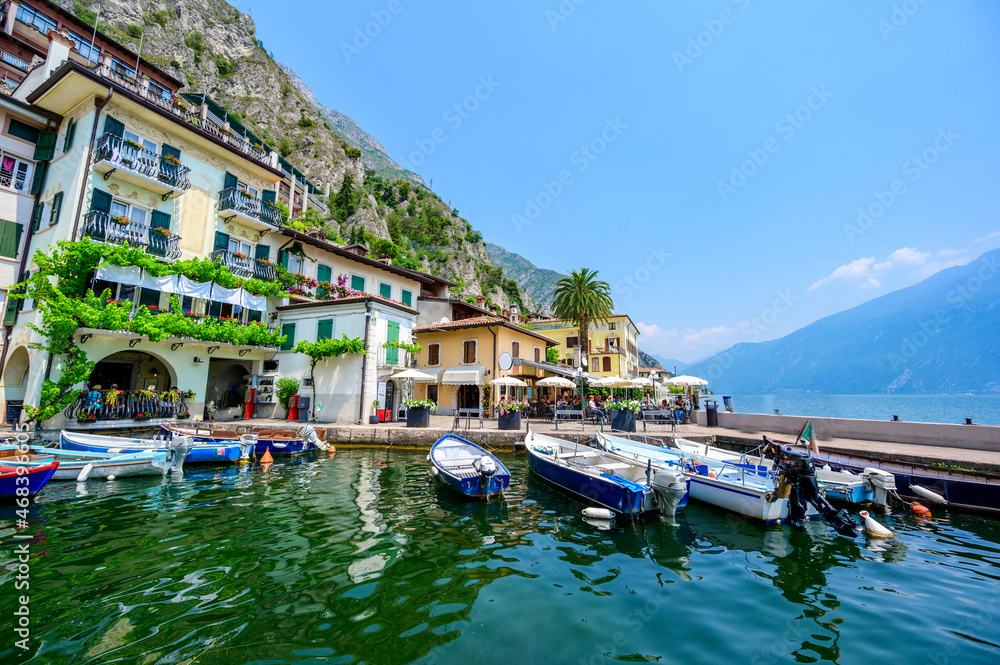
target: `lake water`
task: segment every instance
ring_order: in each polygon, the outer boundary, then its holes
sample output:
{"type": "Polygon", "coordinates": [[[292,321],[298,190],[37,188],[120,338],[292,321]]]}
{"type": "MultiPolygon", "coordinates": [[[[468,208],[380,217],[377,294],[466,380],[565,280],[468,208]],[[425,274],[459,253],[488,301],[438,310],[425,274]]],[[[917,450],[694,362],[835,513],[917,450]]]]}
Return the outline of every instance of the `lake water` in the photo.
{"type": "MultiPolygon", "coordinates": [[[[733,399],[735,411],[739,413],[754,413],[773,414],[775,409],[779,409],[780,414],[787,415],[883,420],[892,420],[893,415],[898,415],[900,420],[908,421],[964,424],[967,418],[972,418],[974,423],[988,425],[1000,425],[1000,395],[830,395],[795,393],[780,393],[769,395],[736,395],[733,399]]],[[[718,407],[722,409],[721,395],[708,397],[718,400],[718,407]]]]}
{"type": "Polygon", "coordinates": [[[523,456],[504,455],[513,475],[506,499],[487,505],[462,501],[429,482],[424,451],[351,450],[277,463],[265,474],[259,469],[189,469],[183,479],[138,479],[88,483],[83,493],[72,483],[49,484],[30,516],[30,652],[17,650],[11,631],[16,563],[13,508],[0,508],[0,601],[5,627],[0,648],[0,663],[246,664],[395,663],[638,663],[717,664],[828,663],[997,664],[1000,658],[1000,523],[993,519],[936,509],[933,521],[920,523],[908,514],[882,518],[899,537],[889,544],[839,537],[822,523],[810,523],[802,534],[787,527],[772,530],[693,504],[672,527],[657,520],[605,529],[580,517],[581,505],[527,474],[523,456]]]}

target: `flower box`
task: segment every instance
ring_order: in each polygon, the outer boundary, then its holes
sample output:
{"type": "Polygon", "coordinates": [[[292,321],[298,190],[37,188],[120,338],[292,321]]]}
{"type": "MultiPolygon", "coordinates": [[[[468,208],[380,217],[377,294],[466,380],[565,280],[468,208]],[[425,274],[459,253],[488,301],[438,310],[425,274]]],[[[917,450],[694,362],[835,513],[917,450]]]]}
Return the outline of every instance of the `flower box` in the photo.
{"type": "Polygon", "coordinates": [[[123,215],[119,216],[115,216],[111,217],[111,220],[116,223],[125,226],[129,226],[133,221],[127,217],[123,215]]]}
{"type": "Polygon", "coordinates": [[[430,408],[426,407],[408,407],[406,411],[406,426],[409,428],[429,428],[430,408]]]}
{"type": "Polygon", "coordinates": [[[512,411],[498,415],[498,429],[503,430],[521,430],[521,411],[512,411]]]}
{"type": "Polygon", "coordinates": [[[238,259],[243,260],[247,258],[247,255],[243,253],[239,252],[234,252],[233,254],[234,258],[238,259]]]}
{"type": "Polygon", "coordinates": [[[172,233],[169,229],[162,227],[155,227],[154,232],[166,238],[172,237],[172,233]]]}
{"type": "Polygon", "coordinates": [[[163,160],[169,164],[176,166],[180,166],[180,160],[172,154],[167,154],[163,156],[163,160]]]}
{"type": "Polygon", "coordinates": [[[143,146],[137,142],[131,139],[124,139],[123,143],[126,146],[139,150],[143,149],[143,146]]]}
{"type": "Polygon", "coordinates": [[[612,431],[632,432],[636,432],[635,417],[635,413],[630,410],[613,410],[609,412],[612,431]]]}

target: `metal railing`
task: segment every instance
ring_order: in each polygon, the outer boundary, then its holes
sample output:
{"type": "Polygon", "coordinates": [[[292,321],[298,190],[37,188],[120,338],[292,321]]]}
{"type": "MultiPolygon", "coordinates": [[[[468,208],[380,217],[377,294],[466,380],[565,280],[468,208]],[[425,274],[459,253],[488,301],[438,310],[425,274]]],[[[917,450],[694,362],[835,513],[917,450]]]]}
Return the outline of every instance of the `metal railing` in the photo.
{"type": "Polygon", "coordinates": [[[65,417],[83,423],[101,421],[130,419],[141,420],[152,418],[176,418],[190,415],[183,394],[160,393],[143,391],[131,391],[94,390],[84,393],[64,410],[65,417]]]}
{"type": "Polygon", "coordinates": [[[185,190],[190,187],[189,168],[169,162],[167,158],[143,147],[138,147],[125,139],[106,132],[98,139],[94,156],[94,162],[107,161],[119,168],[151,179],[160,181],[173,188],[185,190]]]}
{"type": "Polygon", "coordinates": [[[29,69],[29,63],[21,58],[0,49],[0,57],[5,62],[25,72],[29,69]]]}
{"type": "Polygon", "coordinates": [[[219,198],[217,206],[218,211],[230,209],[236,211],[242,215],[278,227],[281,223],[280,212],[274,204],[254,197],[245,191],[236,187],[230,187],[219,192],[219,198]]]}
{"type": "Polygon", "coordinates": [[[126,244],[132,247],[145,249],[151,255],[170,260],[176,260],[182,255],[179,247],[180,237],[172,233],[169,237],[147,225],[134,222],[122,223],[120,218],[114,218],[109,213],[93,210],[85,214],[80,235],[112,244],[126,244]]]}
{"type": "Polygon", "coordinates": [[[393,349],[379,346],[377,352],[377,366],[382,367],[417,368],[417,358],[404,349],[393,349]]]}
{"type": "Polygon", "coordinates": [[[0,170],[0,187],[27,194],[28,190],[29,180],[26,176],[22,177],[18,173],[11,171],[0,170]]]}
{"type": "Polygon", "coordinates": [[[227,250],[216,250],[211,253],[211,259],[217,263],[226,267],[235,275],[247,279],[252,278],[267,281],[274,281],[276,277],[276,268],[271,262],[266,263],[261,260],[246,256],[241,258],[238,253],[227,250]]]}

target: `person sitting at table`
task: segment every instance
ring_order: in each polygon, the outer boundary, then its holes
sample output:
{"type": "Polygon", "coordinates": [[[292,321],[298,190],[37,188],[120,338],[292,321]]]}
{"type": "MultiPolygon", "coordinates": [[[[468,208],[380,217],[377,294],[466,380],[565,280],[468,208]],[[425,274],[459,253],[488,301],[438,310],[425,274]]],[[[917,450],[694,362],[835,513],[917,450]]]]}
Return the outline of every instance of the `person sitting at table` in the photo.
{"type": "Polygon", "coordinates": [[[675,418],[678,423],[683,423],[686,416],[686,404],[682,395],[678,395],[675,402],[675,407],[674,411],[675,415],[675,418]]]}

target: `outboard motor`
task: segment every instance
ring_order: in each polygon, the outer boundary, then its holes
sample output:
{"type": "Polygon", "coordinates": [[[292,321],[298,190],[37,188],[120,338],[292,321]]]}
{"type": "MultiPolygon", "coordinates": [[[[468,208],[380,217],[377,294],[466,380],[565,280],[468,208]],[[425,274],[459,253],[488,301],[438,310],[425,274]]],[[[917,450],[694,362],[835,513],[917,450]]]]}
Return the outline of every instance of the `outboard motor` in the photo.
{"type": "Polygon", "coordinates": [[[311,425],[307,425],[300,429],[298,433],[303,442],[303,452],[307,450],[310,444],[314,446],[318,449],[325,452],[325,451],[329,450],[329,444],[319,439],[316,429],[311,425]]]}
{"type": "Polygon", "coordinates": [[[489,488],[493,477],[499,470],[494,461],[491,457],[484,455],[473,461],[473,467],[479,474],[481,486],[485,488],[485,494],[488,499],[490,492],[489,488]]]}
{"type": "Polygon", "coordinates": [[[885,508],[888,508],[888,495],[897,493],[893,474],[877,468],[866,468],[862,474],[873,490],[873,502],[885,508]]]}
{"type": "Polygon", "coordinates": [[[179,474],[183,474],[183,465],[194,444],[192,436],[175,436],[170,442],[168,449],[171,453],[168,457],[168,470],[173,473],[179,474]]]}
{"type": "Polygon", "coordinates": [[[790,523],[800,531],[803,527],[808,503],[813,505],[827,522],[839,533],[846,536],[855,536],[858,523],[844,510],[837,511],[820,492],[813,461],[808,451],[799,450],[787,445],[776,449],[775,467],[782,481],[788,484],[790,489],[788,500],[790,523]]]}
{"type": "Polygon", "coordinates": [[[240,436],[240,463],[248,463],[250,460],[250,456],[256,446],[259,437],[255,434],[249,433],[245,433],[240,436]]]}
{"type": "Polygon", "coordinates": [[[655,472],[650,483],[659,504],[661,515],[667,517],[673,522],[677,506],[688,492],[689,481],[683,472],[666,469],[660,469],[655,472]]]}

